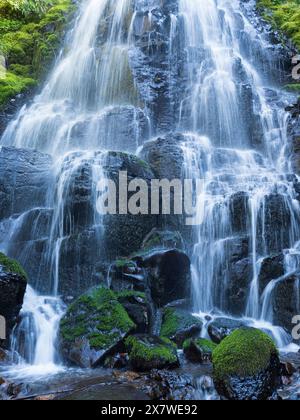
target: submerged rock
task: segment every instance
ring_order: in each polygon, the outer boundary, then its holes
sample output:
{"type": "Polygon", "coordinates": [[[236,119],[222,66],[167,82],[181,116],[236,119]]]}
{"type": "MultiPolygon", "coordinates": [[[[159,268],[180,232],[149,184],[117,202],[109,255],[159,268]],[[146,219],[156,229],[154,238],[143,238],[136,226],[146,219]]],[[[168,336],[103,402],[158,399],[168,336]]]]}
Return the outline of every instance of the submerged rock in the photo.
{"type": "Polygon", "coordinates": [[[1,318],[4,324],[0,326],[1,328],[1,336],[4,331],[7,340],[2,340],[0,336],[0,344],[7,345],[10,334],[16,322],[22,307],[27,284],[27,275],[23,269],[17,261],[7,258],[4,254],[0,253],[0,315],[5,318],[1,318]]]}
{"type": "Polygon", "coordinates": [[[107,356],[117,352],[126,336],[135,329],[135,324],[129,317],[126,311],[118,301],[116,295],[110,290],[102,288],[95,288],[78,298],[69,308],[60,325],[60,350],[65,360],[70,363],[81,367],[88,368],[95,367],[103,362],[107,356]]]}
{"type": "Polygon", "coordinates": [[[209,335],[213,342],[218,344],[228,336],[234,332],[236,330],[241,329],[239,328],[246,326],[244,325],[246,324],[239,320],[227,318],[217,318],[209,324],[208,329],[208,331],[209,335]]]}
{"type": "Polygon", "coordinates": [[[217,346],[216,344],[211,341],[204,339],[201,338],[197,339],[189,339],[185,341],[183,345],[184,353],[187,359],[193,363],[203,363],[208,361],[212,361],[212,356],[213,352],[217,346]]]}
{"type": "Polygon", "coordinates": [[[161,330],[160,335],[168,338],[173,341],[177,344],[179,348],[182,348],[183,344],[186,339],[191,338],[199,337],[201,333],[203,324],[201,320],[191,315],[188,311],[176,308],[170,307],[166,307],[163,312],[163,318],[161,330]]]}
{"type": "Polygon", "coordinates": [[[281,368],[277,350],[272,340],[264,333],[259,330],[251,328],[237,330],[224,340],[213,352],[214,382],[217,390],[220,395],[230,400],[266,400],[274,397],[278,388],[281,383],[281,368]]]}
{"type": "Polygon", "coordinates": [[[171,369],[179,366],[179,360],[177,354],[177,349],[176,345],[167,339],[149,335],[139,335],[137,336],[132,336],[127,338],[126,343],[127,351],[128,349],[130,363],[133,369],[139,371],[148,371],[154,369],[171,369]]]}

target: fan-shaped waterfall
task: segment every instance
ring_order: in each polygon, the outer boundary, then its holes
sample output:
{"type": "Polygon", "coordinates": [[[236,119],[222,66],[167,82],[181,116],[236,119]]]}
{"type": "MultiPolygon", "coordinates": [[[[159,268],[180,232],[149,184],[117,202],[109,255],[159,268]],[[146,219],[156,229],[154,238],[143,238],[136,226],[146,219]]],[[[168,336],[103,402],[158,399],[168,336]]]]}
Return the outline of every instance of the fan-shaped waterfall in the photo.
{"type": "MultiPolygon", "coordinates": [[[[281,279],[274,279],[261,296],[259,290],[259,275],[263,259],[274,253],[285,252],[285,277],[295,272],[299,256],[297,243],[300,239],[299,208],[288,153],[287,126],[288,114],[283,110],[284,95],[268,76],[274,69],[266,41],[245,16],[238,0],[178,0],[178,10],[169,13],[169,49],[162,63],[169,72],[167,99],[159,97],[162,123],[156,123],[151,102],[153,98],[145,87],[141,95],[139,73],[132,70],[132,63],[137,57],[135,34],[149,27],[159,1],[151,0],[84,0],[61,54],[41,93],[34,98],[32,104],[24,106],[7,128],[1,140],[1,145],[38,150],[51,156],[53,177],[49,183],[43,206],[5,220],[7,235],[1,239],[0,248],[9,254],[13,254],[25,265],[34,255],[35,241],[29,240],[16,256],[12,249],[27,228],[32,239],[40,228],[39,217],[46,226],[43,236],[45,242],[38,275],[32,281],[35,292],[29,287],[23,311],[24,319],[14,333],[14,349],[20,352],[28,363],[50,365],[59,362],[54,347],[59,321],[63,313],[63,305],[60,299],[61,255],[67,250],[69,241],[79,241],[80,232],[77,225],[86,221],[75,221],[71,215],[69,198],[74,188],[74,178],[82,183],[89,193],[90,206],[87,212],[89,232],[99,261],[101,257],[102,220],[96,209],[96,184],[103,175],[103,159],[107,150],[134,152],[151,136],[162,134],[166,107],[174,120],[173,131],[184,132],[184,141],[181,146],[184,156],[183,175],[189,179],[203,179],[204,183],[197,211],[198,224],[192,230],[192,281],[194,312],[202,314],[237,316],[271,333],[281,347],[290,343],[290,338],[283,329],[272,327],[272,288],[281,279]],[[242,254],[240,259],[248,262],[246,295],[241,296],[242,308],[237,315],[232,309],[227,292],[232,276],[231,260],[234,246],[242,254]],[[178,91],[175,79],[182,74],[174,68],[174,59],[185,69],[185,88],[178,91]],[[123,132],[123,124],[119,122],[124,112],[131,129],[129,136],[123,132]],[[24,342],[20,337],[26,328],[32,332],[32,337],[24,342]],[[34,212],[35,223],[29,223],[34,212]],[[239,209],[239,216],[234,212],[237,205],[239,209]]],[[[140,49],[153,47],[151,34],[140,49]]],[[[80,283],[82,274],[78,263],[76,281],[80,283]]],[[[81,260],[78,252],[73,260],[81,260]]]]}

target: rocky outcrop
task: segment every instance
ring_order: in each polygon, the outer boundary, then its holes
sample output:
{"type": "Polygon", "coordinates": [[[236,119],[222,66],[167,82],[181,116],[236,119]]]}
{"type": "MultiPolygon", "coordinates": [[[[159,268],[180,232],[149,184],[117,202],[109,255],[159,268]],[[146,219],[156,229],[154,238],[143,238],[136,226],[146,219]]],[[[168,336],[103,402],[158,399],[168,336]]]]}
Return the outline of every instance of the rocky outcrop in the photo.
{"type": "Polygon", "coordinates": [[[180,309],[175,307],[169,306],[164,309],[163,314],[162,325],[160,333],[161,337],[166,337],[175,342],[179,348],[182,348],[185,341],[190,338],[195,338],[200,336],[202,329],[203,324],[201,320],[192,315],[186,310],[180,309]]]}
{"type": "Polygon", "coordinates": [[[0,253],[0,308],[1,324],[0,328],[2,333],[5,332],[6,340],[4,337],[0,337],[0,346],[7,346],[11,331],[16,323],[19,314],[22,307],[27,284],[27,275],[19,264],[15,261],[8,258],[4,255],[0,253]]]}
{"type": "Polygon", "coordinates": [[[265,334],[259,330],[251,329],[241,329],[236,331],[222,342],[213,352],[214,382],[217,390],[220,395],[230,400],[266,400],[275,397],[277,390],[281,383],[281,372],[280,363],[277,350],[272,340],[265,334]]]}
{"type": "Polygon", "coordinates": [[[129,333],[134,331],[136,327],[134,323],[129,317],[127,312],[118,301],[116,296],[112,291],[102,288],[96,288],[76,300],[69,308],[60,325],[60,349],[65,361],[71,364],[85,368],[95,367],[104,362],[106,357],[118,352],[118,350],[122,350],[123,341],[129,333]]]}
{"type": "Polygon", "coordinates": [[[190,339],[185,341],[183,347],[185,356],[190,362],[195,363],[203,363],[207,362],[212,361],[212,355],[217,346],[216,344],[208,340],[199,338],[197,339],[190,339]]]}
{"type": "Polygon", "coordinates": [[[52,168],[52,158],[48,155],[33,151],[22,149],[17,149],[10,147],[2,147],[0,151],[0,220],[15,214],[23,213],[35,207],[43,207],[46,200],[47,187],[51,181],[54,182],[54,178],[51,174],[52,168]]]}
{"type": "Polygon", "coordinates": [[[171,369],[179,366],[179,362],[177,354],[177,349],[175,344],[168,340],[153,336],[147,335],[139,335],[137,336],[130,336],[126,341],[126,345],[129,355],[129,360],[131,365],[134,370],[145,372],[154,369],[171,369]]]}
{"type": "Polygon", "coordinates": [[[209,324],[208,328],[208,332],[210,337],[214,343],[218,344],[222,341],[227,337],[231,335],[234,331],[240,329],[240,328],[246,326],[244,325],[246,324],[241,321],[233,319],[227,318],[217,318],[209,324]]]}

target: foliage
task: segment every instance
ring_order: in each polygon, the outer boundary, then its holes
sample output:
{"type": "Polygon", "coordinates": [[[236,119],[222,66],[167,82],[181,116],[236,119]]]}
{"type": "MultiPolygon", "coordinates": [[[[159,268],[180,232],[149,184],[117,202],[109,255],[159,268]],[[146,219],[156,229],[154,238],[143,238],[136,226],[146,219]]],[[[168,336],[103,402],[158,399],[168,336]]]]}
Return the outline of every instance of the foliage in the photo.
{"type": "Polygon", "coordinates": [[[300,48],[300,0],[258,0],[257,4],[259,9],[262,13],[265,19],[269,22],[276,28],[280,30],[288,36],[293,42],[297,48],[300,48]]]}
{"type": "Polygon", "coordinates": [[[74,10],[74,6],[71,0],[43,0],[38,2],[29,0],[0,0],[0,43],[1,53],[4,57],[4,64],[6,68],[6,73],[2,70],[0,76],[0,108],[4,106],[10,99],[36,85],[43,76],[54,58],[60,45],[64,29],[74,10]]]}
{"type": "Polygon", "coordinates": [[[233,376],[238,376],[243,378],[255,375],[262,372],[264,370],[269,366],[272,355],[277,355],[278,353],[274,343],[271,338],[262,331],[252,328],[242,328],[234,332],[220,343],[213,352],[214,377],[218,380],[226,380],[226,378],[233,376]]]}

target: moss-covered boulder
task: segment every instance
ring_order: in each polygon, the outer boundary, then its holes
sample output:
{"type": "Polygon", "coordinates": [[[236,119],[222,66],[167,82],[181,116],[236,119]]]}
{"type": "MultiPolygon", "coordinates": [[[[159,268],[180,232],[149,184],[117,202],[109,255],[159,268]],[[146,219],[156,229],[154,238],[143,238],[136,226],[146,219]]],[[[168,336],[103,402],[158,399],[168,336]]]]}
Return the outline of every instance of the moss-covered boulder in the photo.
{"type": "Polygon", "coordinates": [[[230,400],[266,400],[274,395],[281,382],[280,373],[280,363],[276,347],[270,337],[261,331],[253,328],[242,328],[234,332],[217,346],[213,353],[214,382],[217,390],[220,395],[230,400]]]}
{"type": "Polygon", "coordinates": [[[6,336],[6,340],[0,341],[0,345],[7,346],[9,336],[16,322],[22,306],[27,284],[27,275],[21,266],[18,262],[5,256],[4,254],[0,253],[0,315],[5,318],[6,336]]]}
{"type": "Polygon", "coordinates": [[[135,336],[131,336],[126,339],[126,345],[129,356],[130,364],[134,370],[145,372],[154,369],[171,369],[179,366],[179,360],[177,354],[177,349],[176,345],[167,339],[149,335],[137,335],[135,336]]]}
{"type": "Polygon", "coordinates": [[[201,338],[197,339],[189,339],[184,342],[183,347],[184,353],[186,357],[190,362],[195,363],[204,363],[212,360],[212,355],[217,346],[216,344],[209,340],[201,338]]]}
{"type": "Polygon", "coordinates": [[[122,349],[122,344],[127,335],[135,329],[135,325],[123,307],[119,302],[115,293],[110,290],[100,287],[91,290],[76,300],[69,308],[60,325],[60,346],[61,352],[65,360],[70,363],[82,367],[95,367],[103,362],[106,357],[122,349]]]}
{"type": "Polygon", "coordinates": [[[192,315],[188,311],[172,307],[166,307],[163,312],[163,320],[160,335],[164,337],[168,338],[173,341],[181,348],[185,340],[189,338],[195,338],[200,336],[203,324],[201,320],[192,315]]]}

